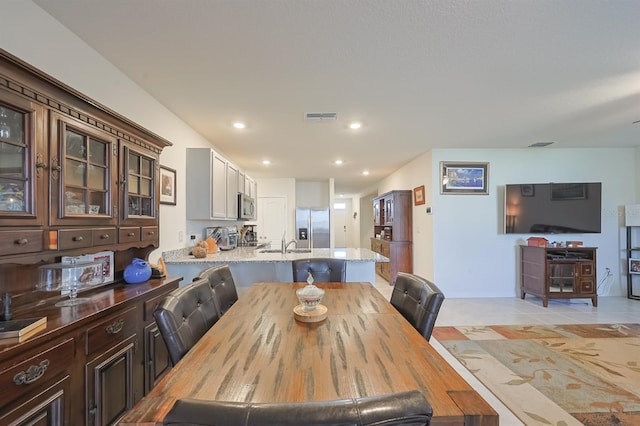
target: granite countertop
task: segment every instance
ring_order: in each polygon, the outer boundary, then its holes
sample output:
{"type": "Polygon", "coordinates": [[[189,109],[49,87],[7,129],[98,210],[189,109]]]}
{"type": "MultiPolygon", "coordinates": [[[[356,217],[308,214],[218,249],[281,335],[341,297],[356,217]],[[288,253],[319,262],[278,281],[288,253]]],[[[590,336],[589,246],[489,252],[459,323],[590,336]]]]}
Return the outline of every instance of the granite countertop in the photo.
{"type": "Polygon", "coordinates": [[[365,248],[345,248],[323,249],[312,249],[311,252],[301,253],[262,253],[263,248],[247,247],[238,247],[232,250],[223,251],[213,254],[209,254],[204,258],[197,258],[189,254],[192,248],[184,248],[173,250],[163,252],[163,258],[166,264],[182,264],[216,262],[232,263],[249,262],[290,262],[297,259],[316,258],[320,257],[341,258],[351,262],[389,262],[389,259],[377,253],[365,248]]]}

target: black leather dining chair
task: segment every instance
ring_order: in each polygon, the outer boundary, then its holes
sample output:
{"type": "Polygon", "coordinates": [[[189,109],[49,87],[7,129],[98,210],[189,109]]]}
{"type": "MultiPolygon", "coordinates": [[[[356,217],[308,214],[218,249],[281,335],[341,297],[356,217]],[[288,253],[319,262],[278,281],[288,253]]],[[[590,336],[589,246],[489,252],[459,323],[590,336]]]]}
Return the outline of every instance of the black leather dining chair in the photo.
{"type": "Polygon", "coordinates": [[[172,364],[175,365],[219,319],[220,315],[214,300],[213,294],[206,279],[201,279],[180,287],[168,294],[154,311],[154,317],[161,335],[167,347],[172,364]]]}
{"type": "Polygon", "coordinates": [[[422,335],[427,341],[430,339],[440,308],[445,297],[442,291],[433,283],[423,278],[416,275],[402,272],[398,272],[397,276],[395,280],[390,302],[422,335]]]}
{"type": "Polygon", "coordinates": [[[312,258],[308,259],[298,259],[292,261],[293,273],[293,282],[306,282],[310,271],[315,282],[345,282],[346,278],[346,261],[343,259],[327,258],[312,258]]]}
{"type": "Polygon", "coordinates": [[[214,298],[221,316],[228,311],[228,310],[238,299],[237,289],[228,264],[210,267],[200,272],[194,279],[194,281],[203,278],[207,280],[214,295],[214,298]]]}
{"type": "Polygon", "coordinates": [[[214,426],[223,425],[246,426],[258,426],[329,425],[333,426],[350,425],[359,425],[363,426],[376,425],[394,426],[403,425],[429,425],[432,417],[432,408],[421,392],[417,390],[407,392],[359,398],[323,401],[288,403],[250,403],[187,399],[177,400],[164,419],[164,425],[189,425],[214,426]]]}

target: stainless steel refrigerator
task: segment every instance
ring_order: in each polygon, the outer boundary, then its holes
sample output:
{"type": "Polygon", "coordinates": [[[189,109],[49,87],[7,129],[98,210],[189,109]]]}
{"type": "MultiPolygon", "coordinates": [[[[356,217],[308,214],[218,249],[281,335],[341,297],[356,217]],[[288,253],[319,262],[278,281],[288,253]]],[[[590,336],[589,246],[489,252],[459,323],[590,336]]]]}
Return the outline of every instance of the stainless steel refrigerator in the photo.
{"type": "Polygon", "coordinates": [[[329,208],[296,208],[296,239],[298,248],[330,248],[330,229],[329,208]]]}

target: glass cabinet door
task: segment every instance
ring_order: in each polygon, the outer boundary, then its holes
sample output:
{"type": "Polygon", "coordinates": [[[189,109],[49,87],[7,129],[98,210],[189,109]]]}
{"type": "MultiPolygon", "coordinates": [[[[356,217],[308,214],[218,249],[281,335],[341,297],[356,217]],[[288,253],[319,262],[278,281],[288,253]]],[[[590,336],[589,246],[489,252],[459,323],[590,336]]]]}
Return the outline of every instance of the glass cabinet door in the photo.
{"type": "Polygon", "coordinates": [[[42,147],[42,110],[39,106],[12,94],[0,90],[0,225],[24,224],[29,225],[43,224],[45,219],[39,209],[43,210],[45,202],[45,172],[44,151],[42,147]]]}
{"type": "Polygon", "coordinates": [[[105,214],[108,206],[108,180],[109,172],[108,155],[109,143],[88,136],[67,128],[65,132],[65,144],[64,181],[65,197],[63,201],[65,215],[105,214]]]}
{"type": "Polygon", "coordinates": [[[549,266],[550,270],[549,279],[549,291],[554,292],[569,293],[574,292],[574,285],[576,281],[575,266],[573,263],[550,263],[549,266]]]}
{"type": "Polygon", "coordinates": [[[56,156],[52,156],[52,181],[57,190],[57,216],[51,220],[55,223],[75,223],[82,224],[97,220],[102,224],[109,223],[115,223],[112,213],[112,200],[114,165],[112,160],[115,140],[107,134],[103,134],[82,123],[75,123],[56,115],[54,119],[57,139],[56,156]]]}
{"type": "Polygon", "coordinates": [[[135,148],[123,143],[121,153],[123,160],[124,185],[123,198],[123,222],[130,224],[155,224],[157,215],[157,191],[156,187],[157,179],[156,175],[158,167],[157,159],[148,155],[135,150],[135,148]]]}

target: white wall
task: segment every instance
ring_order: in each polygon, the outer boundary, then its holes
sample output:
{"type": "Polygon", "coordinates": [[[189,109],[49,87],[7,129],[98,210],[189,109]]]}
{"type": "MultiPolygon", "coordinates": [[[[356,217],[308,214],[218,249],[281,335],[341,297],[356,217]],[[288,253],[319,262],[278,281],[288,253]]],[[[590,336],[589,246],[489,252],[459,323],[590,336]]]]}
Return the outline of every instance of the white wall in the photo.
{"type": "MultiPolygon", "coordinates": [[[[531,235],[506,235],[502,231],[504,185],[510,183],[579,182],[602,182],[602,234],[567,235],[566,239],[581,239],[585,245],[598,247],[597,263],[599,295],[626,296],[626,263],[623,206],[637,202],[636,161],[638,154],[635,148],[574,149],[542,148],[537,149],[489,150],[435,150],[417,158],[381,182],[378,194],[394,189],[411,189],[425,183],[426,201],[425,206],[414,206],[414,273],[434,280],[449,297],[519,297],[518,286],[519,281],[518,248],[531,235]],[[440,161],[471,162],[489,162],[489,195],[440,195],[440,161]],[[614,277],[608,281],[603,278],[606,267],[611,269],[614,277]],[[426,213],[427,206],[432,207],[432,215],[426,213]]],[[[558,235],[550,240],[559,240],[558,235]]]]}
{"type": "Polygon", "coordinates": [[[0,28],[1,48],[102,104],[172,142],[173,146],[164,149],[160,159],[160,163],[177,170],[177,206],[160,205],[160,248],[150,255],[150,260],[155,262],[162,251],[187,246],[187,240],[179,241],[179,233],[186,234],[185,189],[185,147],[211,147],[208,141],[194,131],[176,116],[129,79],[114,66],[57,21],[30,1],[11,0],[2,2],[2,24],[0,28]]]}

